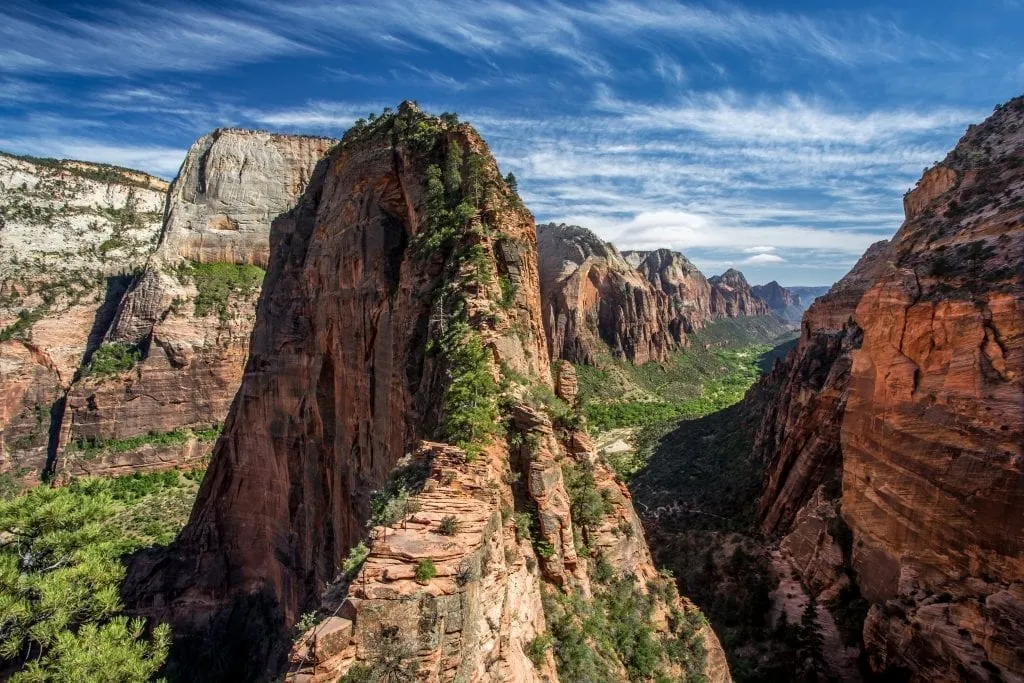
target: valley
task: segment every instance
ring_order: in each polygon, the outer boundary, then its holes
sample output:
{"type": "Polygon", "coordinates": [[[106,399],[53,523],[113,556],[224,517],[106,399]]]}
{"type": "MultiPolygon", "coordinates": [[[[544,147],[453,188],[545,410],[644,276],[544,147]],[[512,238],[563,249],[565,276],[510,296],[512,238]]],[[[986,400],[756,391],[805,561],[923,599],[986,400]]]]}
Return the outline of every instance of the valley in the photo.
{"type": "Polygon", "coordinates": [[[904,196],[905,221],[892,238],[872,244],[846,276],[829,288],[753,285],[734,267],[710,278],[672,249],[621,250],[582,225],[539,224],[477,130],[454,114],[429,115],[409,100],[353,125],[340,139],[221,128],[194,141],[173,184],[119,167],[0,154],[0,677],[16,680],[282,680],[303,683],[375,681],[1024,681],[1024,489],[1021,485],[1024,351],[1021,265],[1024,257],[1024,100],[1017,97],[976,126],[904,196]]]}

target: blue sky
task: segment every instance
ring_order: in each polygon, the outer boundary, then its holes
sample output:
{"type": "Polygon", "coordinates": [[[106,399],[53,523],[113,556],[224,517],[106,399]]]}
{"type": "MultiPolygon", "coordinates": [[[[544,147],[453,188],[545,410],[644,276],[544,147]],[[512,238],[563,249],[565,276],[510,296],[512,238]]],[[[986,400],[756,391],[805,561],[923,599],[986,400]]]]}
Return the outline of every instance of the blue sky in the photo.
{"type": "Polygon", "coordinates": [[[775,279],[790,285],[830,283],[845,273],[868,244],[891,235],[902,220],[901,196],[930,164],[942,158],[970,123],[982,120],[997,103],[1024,92],[1024,1],[839,3],[819,2],[700,3],[603,0],[588,3],[395,0],[328,2],[261,0],[233,3],[37,3],[8,0],[0,7],[0,150],[117,163],[172,178],[191,140],[215,127],[229,125],[338,136],[356,118],[408,98],[430,111],[455,111],[485,134],[503,170],[516,172],[521,194],[538,219],[580,223],[624,248],[672,247],[686,252],[709,276],[734,265],[754,283],[775,279]]]}

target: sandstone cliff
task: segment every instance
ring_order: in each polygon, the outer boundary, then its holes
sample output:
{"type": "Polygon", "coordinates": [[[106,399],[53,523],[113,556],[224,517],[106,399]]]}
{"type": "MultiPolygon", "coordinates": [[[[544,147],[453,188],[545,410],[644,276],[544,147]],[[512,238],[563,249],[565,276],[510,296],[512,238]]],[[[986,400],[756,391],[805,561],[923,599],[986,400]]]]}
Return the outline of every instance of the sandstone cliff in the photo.
{"type": "Polygon", "coordinates": [[[820,588],[832,581],[850,581],[871,604],[861,636],[872,668],[879,673],[905,672],[914,681],[1024,681],[1024,550],[1024,489],[1022,473],[1024,434],[1024,337],[1024,287],[1019,266],[1024,257],[1024,97],[1002,106],[983,124],[971,127],[948,158],[928,172],[904,200],[906,220],[889,245],[873,247],[854,271],[805,314],[800,345],[773,374],[780,388],[763,421],[758,445],[770,468],[760,506],[766,529],[781,531],[805,581],[820,588]]]}
{"type": "MultiPolygon", "coordinates": [[[[627,492],[595,456],[592,443],[554,396],[542,320],[534,220],[501,178],[485,144],[472,128],[447,116],[434,120],[408,103],[350,132],[322,163],[295,209],[272,225],[270,266],[260,299],[247,369],[189,523],[172,549],[135,559],[125,591],[137,611],[171,621],[179,637],[179,662],[191,657],[191,675],[248,680],[267,678],[283,666],[292,627],[308,612],[288,666],[292,681],[335,680],[345,672],[423,680],[556,681],[567,650],[549,645],[571,636],[587,608],[600,615],[611,609],[613,585],[661,639],[678,642],[678,656],[654,656],[667,675],[707,672],[714,681],[730,677],[714,635],[654,570],[627,492]]],[[[572,665],[591,666],[597,679],[623,677],[640,665],[628,651],[583,649],[572,665]]],[[[559,394],[573,401],[569,371],[560,368],[559,394]]]]}
{"type": "Polygon", "coordinates": [[[209,454],[213,439],[240,384],[255,314],[255,305],[268,255],[270,220],[291,207],[304,189],[316,163],[336,141],[328,139],[221,128],[198,139],[190,149],[168,194],[166,216],[157,248],[121,303],[100,355],[110,352],[134,354],[138,361],[112,368],[110,372],[85,374],[71,389],[61,430],[58,470],[65,475],[122,473],[134,470],[188,465],[209,454]]]}
{"type": "Polygon", "coordinates": [[[55,453],[57,437],[51,426],[60,422],[65,396],[83,362],[99,344],[132,274],[143,266],[158,237],[166,188],[164,181],[128,169],[80,162],[0,155],[0,473],[15,486],[36,481],[55,453]]]}
{"type": "Polygon", "coordinates": [[[708,282],[711,287],[710,311],[713,318],[733,318],[743,316],[767,315],[769,311],[768,305],[755,295],[742,273],[731,268],[721,275],[709,278],[708,282]]]}
{"type": "Polygon", "coordinates": [[[623,252],[623,256],[652,284],[669,297],[669,316],[667,325],[674,339],[683,339],[685,334],[701,329],[711,318],[711,287],[704,275],[681,253],[665,249],[659,249],[649,252],[631,251],[623,252]]]}
{"type": "Polygon", "coordinates": [[[538,227],[538,248],[540,256],[541,292],[544,322],[554,356],[577,363],[595,364],[600,354],[607,354],[639,364],[664,360],[669,352],[685,341],[685,334],[681,326],[668,327],[669,301],[664,292],[655,288],[610,244],[602,241],[593,232],[578,226],[547,224],[538,227]]]}
{"type": "Polygon", "coordinates": [[[751,288],[753,295],[764,302],[772,313],[790,323],[799,324],[803,313],[809,305],[803,303],[802,299],[794,294],[790,289],[783,287],[776,281],[772,281],[764,285],[756,285],[751,288]]]}

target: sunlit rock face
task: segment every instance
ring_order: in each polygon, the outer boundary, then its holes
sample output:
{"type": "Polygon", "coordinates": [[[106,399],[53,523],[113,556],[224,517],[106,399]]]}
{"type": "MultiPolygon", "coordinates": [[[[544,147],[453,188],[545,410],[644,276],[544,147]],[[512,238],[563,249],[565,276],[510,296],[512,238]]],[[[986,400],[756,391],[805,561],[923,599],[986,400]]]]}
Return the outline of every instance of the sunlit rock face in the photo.
{"type": "MultiPolygon", "coordinates": [[[[528,656],[530,642],[547,627],[541,595],[570,590],[586,600],[593,594],[592,561],[577,551],[574,519],[563,471],[587,466],[606,513],[583,533],[616,572],[639,576],[638,586],[659,581],[627,491],[597,457],[584,431],[552,419],[530,388],[554,389],[543,326],[535,228],[531,215],[504,182],[483,140],[469,125],[428,117],[406,102],[397,112],[353,132],[321,162],[296,208],[273,223],[270,266],[259,303],[246,371],[188,525],[172,548],[135,558],[125,587],[132,611],[170,622],[179,638],[175,661],[200,662],[189,669],[217,679],[259,680],[285,674],[295,681],[333,681],[357,665],[375,665],[397,651],[419,680],[525,681],[558,680],[551,653],[528,656]],[[468,376],[457,355],[467,347],[481,349],[474,381],[508,388],[505,425],[474,450],[441,440],[454,410],[451,391],[468,376]],[[372,494],[391,476],[417,474],[400,517],[376,520],[368,535],[372,494]],[[337,574],[349,552],[361,539],[367,543],[365,562],[347,579],[337,574]],[[317,610],[329,616],[294,642],[292,628],[304,613],[317,610]],[[529,511],[536,523],[526,536],[513,514],[529,511]],[[463,207],[452,215],[439,203],[451,200],[463,207]]],[[[705,671],[714,682],[730,680],[715,634],[703,626],[699,636],[709,653],[705,671]]],[[[659,598],[653,616],[657,633],[667,633],[671,611],[694,609],[678,597],[659,598]]],[[[561,368],[556,386],[566,400],[574,399],[571,373],[561,368]]],[[[622,663],[612,658],[608,666],[626,675],[622,663]]]]}
{"type": "Polygon", "coordinates": [[[912,680],[1024,680],[1024,487],[1024,287],[1020,265],[1024,260],[1024,103],[1020,97],[998,108],[987,121],[971,128],[942,163],[929,170],[904,200],[906,221],[889,244],[873,246],[850,275],[807,310],[800,344],[768,380],[780,387],[763,420],[757,446],[768,467],[760,510],[767,531],[796,532],[818,485],[827,482],[850,534],[842,569],[854,577],[861,593],[872,603],[862,634],[871,667],[877,672],[908,672],[912,680]]]}
{"type": "Polygon", "coordinates": [[[594,364],[601,354],[623,358],[637,364],[665,359],[669,352],[686,340],[682,329],[669,330],[669,300],[665,293],[657,289],[610,244],[602,241],[588,229],[577,226],[546,224],[538,228],[538,248],[540,256],[541,292],[544,320],[554,356],[571,362],[594,364]]]}
{"type": "Polygon", "coordinates": [[[67,392],[80,366],[100,341],[133,274],[143,267],[159,236],[168,183],[136,171],[97,164],[16,157],[0,154],[0,472],[14,487],[36,483],[43,470],[52,465],[67,392]]]}

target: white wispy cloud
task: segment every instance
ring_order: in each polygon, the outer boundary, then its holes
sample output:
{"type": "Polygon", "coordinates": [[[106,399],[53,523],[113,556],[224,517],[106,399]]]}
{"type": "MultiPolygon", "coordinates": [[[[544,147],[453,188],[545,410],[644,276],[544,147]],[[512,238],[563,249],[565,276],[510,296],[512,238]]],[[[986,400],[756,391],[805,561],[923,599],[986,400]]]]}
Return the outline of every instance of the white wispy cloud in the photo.
{"type": "Polygon", "coordinates": [[[279,55],[313,51],[308,47],[262,24],[254,17],[240,17],[191,5],[173,7],[139,3],[128,11],[111,7],[89,19],[75,18],[55,10],[40,13],[12,4],[0,12],[0,72],[55,72],[120,76],[153,72],[218,70],[279,55]]]}
{"type": "Polygon", "coordinates": [[[776,247],[772,246],[753,246],[742,249],[743,253],[758,254],[766,254],[775,251],[776,247]]]}
{"type": "Polygon", "coordinates": [[[787,260],[776,254],[763,253],[751,256],[743,260],[743,264],[757,265],[764,264],[781,263],[787,260]]]}

